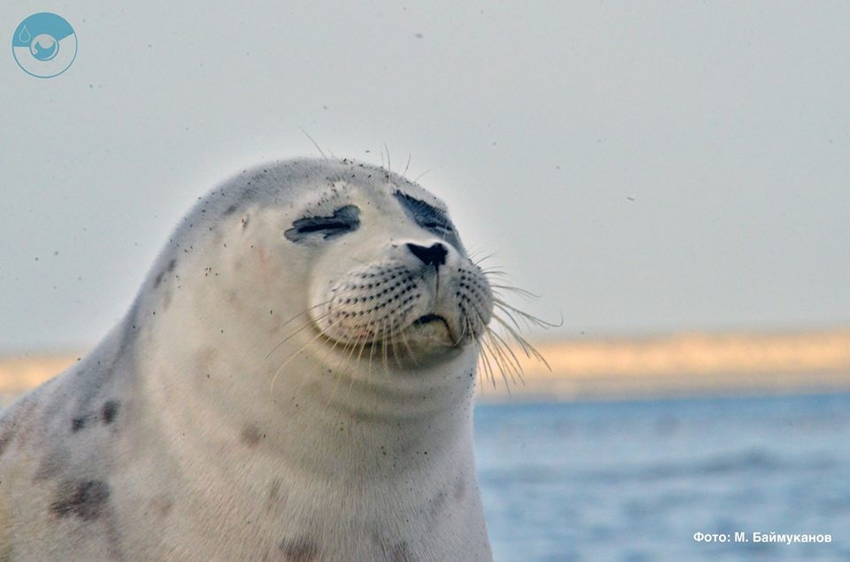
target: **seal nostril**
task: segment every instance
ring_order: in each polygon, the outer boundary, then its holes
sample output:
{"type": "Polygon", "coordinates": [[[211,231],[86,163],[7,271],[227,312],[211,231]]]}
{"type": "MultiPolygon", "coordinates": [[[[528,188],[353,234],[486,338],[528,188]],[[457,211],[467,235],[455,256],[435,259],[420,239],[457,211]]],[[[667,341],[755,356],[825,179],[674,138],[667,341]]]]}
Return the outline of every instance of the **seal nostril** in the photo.
{"type": "Polygon", "coordinates": [[[407,246],[411,253],[421,260],[424,264],[437,266],[444,265],[448,252],[444,245],[440,243],[436,243],[429,247],[426,247],[410,243],[408,243],[407,246]]]}

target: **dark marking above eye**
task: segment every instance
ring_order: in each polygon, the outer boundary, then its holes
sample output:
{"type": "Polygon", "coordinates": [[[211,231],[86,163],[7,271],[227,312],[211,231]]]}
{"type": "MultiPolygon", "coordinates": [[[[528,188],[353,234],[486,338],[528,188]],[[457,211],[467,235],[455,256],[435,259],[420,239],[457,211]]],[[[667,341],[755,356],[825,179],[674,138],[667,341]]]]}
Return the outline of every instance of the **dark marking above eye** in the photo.
{"type": "Polygon", "coordinates": [[[440,226],[451,230],[452,226],[445,212],[433,206],[426,202],[401,192],[395,190],[394,195],[408,214],[412,216],[420,226],[440,226]]]}
{"type": "Polygon", "coordinates": [[[412,219],[421,227],[428,230],[449,242],[456,247],[459,247],[459,239],[452,223],[444,211],[433,206],[426,202],[401,192],[395,190],[394,195],[401,205],[406,214],[412,219]]]}
{"type": "Polygon", "coordinates": [[[292,227],[283,233],[288,240],[295,242],[300,242],[309,237],[321,235],[323,240],[357,230],[360,224],[359,217],[360,210],[355,205],[347,205],[336,210],[329,216],[314,216],[301,218],[294,221],[292,227]]]}

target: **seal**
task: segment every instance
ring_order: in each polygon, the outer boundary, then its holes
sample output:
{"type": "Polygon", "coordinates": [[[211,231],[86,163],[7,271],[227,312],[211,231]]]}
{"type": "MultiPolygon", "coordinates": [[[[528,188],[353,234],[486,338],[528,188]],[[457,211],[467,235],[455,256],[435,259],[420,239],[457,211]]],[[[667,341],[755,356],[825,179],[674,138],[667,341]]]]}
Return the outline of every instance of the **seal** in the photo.
{"type": "Polygon", "coordinates": [[[472,403],[478,357],[493,313],[494,295],[486,275],[469,257],[443,203],[421,187],[385,169],[344,160],[305,159],[279,162],[243,171],[202,197],[165,245],[126,316],[93,351],[67,371],[16,401],[0,418],[0,560],[343,561],[486,561],[492,559],[476,476],[472,440],[472,403]]]}

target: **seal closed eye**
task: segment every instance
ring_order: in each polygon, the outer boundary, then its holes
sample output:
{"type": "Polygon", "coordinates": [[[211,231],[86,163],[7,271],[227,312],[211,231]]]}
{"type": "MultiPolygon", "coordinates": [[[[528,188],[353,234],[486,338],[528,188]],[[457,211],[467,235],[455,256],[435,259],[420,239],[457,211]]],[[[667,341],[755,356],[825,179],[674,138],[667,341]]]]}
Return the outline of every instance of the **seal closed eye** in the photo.
{"type": "Polygon", "coordinates": [[[325,240],[329,238],[357,230],[360,224],[359,217],[360,211],[355,205],[347,205],[334,211],[331,216],[317,216],[301,218],[293,222],[293,226],[284,232],[285,237],[294,242],[300,242],[313,233],[322,233],[325,240]]]}

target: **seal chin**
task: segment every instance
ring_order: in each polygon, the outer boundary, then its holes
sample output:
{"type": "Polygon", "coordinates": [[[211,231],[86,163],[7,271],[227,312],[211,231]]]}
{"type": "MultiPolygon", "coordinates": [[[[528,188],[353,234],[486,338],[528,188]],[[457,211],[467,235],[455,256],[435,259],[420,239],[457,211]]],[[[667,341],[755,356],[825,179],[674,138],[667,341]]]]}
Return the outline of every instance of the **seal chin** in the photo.
{"type": "Polygon", "coordinates": [[[466,337],[452,329],[450,322],[442,316],[435,314],[426,314],[416,319],[403,330],[392,338],[382,341],[383,344],[395,349],[393,356],[398,357],[411,368],[451,359],[471,342],[472,338],[466,337]]]}
{"type": "Polygon", "coordinates": [[[317,330],[325,336],[325,340],[333,347],[343,346],[343,350],[361,347],[364,351],[353,354],[359,357],[374,357],[377,352],[379,356],[386,352],[379,351],[385,347],[387,355],[410,367],[452,358],[461,350],[474,341],[475,336],[454,328],[451,321],[444,316],[433,313],[427,313],[408,323],[406,327],[396,330],[383,331],[377,334],[364,334],[358,339],[346,341],[335,338],[333,334],[323,331],[316,325],[317,330]]]}
{"type": "Polygon", "coordinates": [[[458,322],[452,322],[446,317],[439,314],[431,313],[424,315],[413,321],[405,331],[405,337],[410,333],[429,333],[433,336],[441,336],[445,341],[445,343],[451,347],[462,347],[472,342],[477,335],[468,330],[463,330],[458,327],[458,322]]]}

